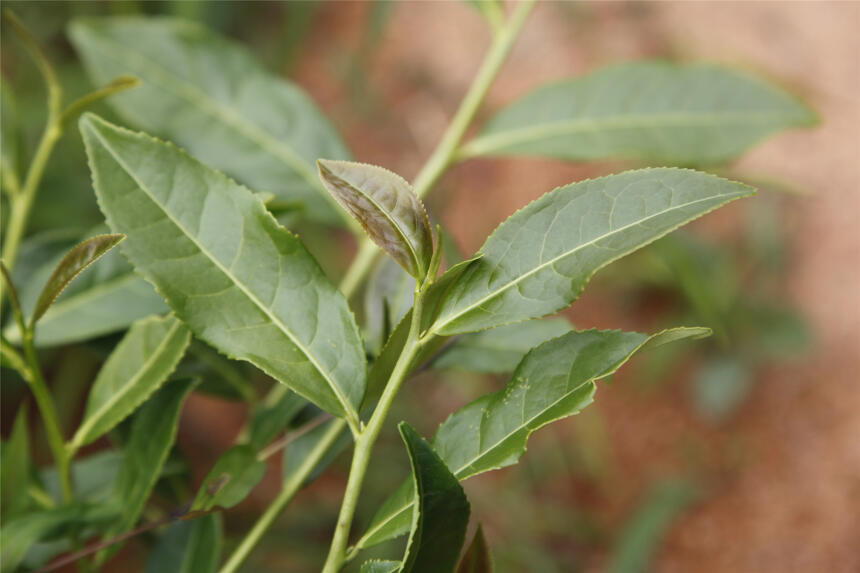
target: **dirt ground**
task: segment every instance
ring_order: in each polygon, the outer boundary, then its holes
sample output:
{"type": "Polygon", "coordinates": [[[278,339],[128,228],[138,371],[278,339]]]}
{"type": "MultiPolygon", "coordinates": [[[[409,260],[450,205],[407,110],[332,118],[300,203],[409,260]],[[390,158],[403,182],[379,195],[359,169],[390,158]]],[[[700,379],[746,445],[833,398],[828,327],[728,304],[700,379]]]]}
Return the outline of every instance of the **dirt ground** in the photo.
{"type": "MultiPolygon", "coordinates": [[[[742,443],[744,461],[737,469],[720,457],[712,465],[726,474],[714,491],[673,526],[656,559],[657,572],[860,572],[860,249],[860,2],[611,2],[597,4],[547,3],[539,5],[486,102],[493,110],[548,80],[565,78],[611,62],[664,54],[729,63],[758,71],[801,93],[822,116],[819,128],[783,134],[755,148],[736,166],[742,171],[778,176],[806,192],[790,202],[787,217],[792,257],[786,292],[802,310],[815,330],[816,350],[801,362],[769,369],[744,407],[724,426],[706,427],[679,404],[681,389],[635,399],[620,383],[602,389],[598,402],[618,467],[636,479],[600,501],[609,516],[639,495],[647,477],[676,462],[678,436],[689,434],[713,446],[708,452],[721,452],[720,443],[742,443]]],[[[411,177],[434,146],[475,71],[489,39],[481,19],[463,3],[411,2],[397,5],[370,66],[369,84],[384,107],[381,113],[354,114],[349,93],[326,70],[333,52],[355,50],[367,7],[353,3],[326,10],[320,20],[295,76],[334,118],[360,160],[385,165],[411,177]]],[[[467,253],[477,249],[488,232],[513,211],[550,188],[584,177],[604,173],[616,166],[492,160],[474,162],[454,169],[430,202],[467,253]]],[[[631,327],[630,319],[602,306],[599,297],[586,294],[571,313],[579,326],[631,327]]],[[[604,555],[589,555],[585,561],[594,572],[606,568],[604,555]]],[[[504,526],[489,526],[490,542],[506,542],[504,526]]]]}

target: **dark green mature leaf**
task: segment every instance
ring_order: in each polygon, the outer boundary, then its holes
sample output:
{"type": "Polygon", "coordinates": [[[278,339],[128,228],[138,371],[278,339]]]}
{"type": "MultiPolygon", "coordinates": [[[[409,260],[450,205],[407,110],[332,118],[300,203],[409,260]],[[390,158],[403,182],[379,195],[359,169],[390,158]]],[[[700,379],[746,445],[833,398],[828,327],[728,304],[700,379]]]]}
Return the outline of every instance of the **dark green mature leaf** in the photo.
{"type": "Polygon", "coordinates": [[[416,280],[392,259],[386,257],[380,259],[367,281],[364,296],[365,324],[364,334],[370,353],[378,355],[387,339],[412,306],[416,280]]]}
{"type": "Polygon", "coordinates": [[[30,458],[26,403],[19,408],[8,440],[4,441],[0,455],[0,509],[3,523],[7,523],[18,514],[28,508],[30,500],[27,490],[32,462],[30,458]]]}
{"type": "MultiPolygon", "coordinates": [[[[120,514],[103,537],[109,538],[125,532],[134,526],[160,474],[175,439],[182,405],[195,382],[187,379],[169,382],[153,395],[139,411],[132,422],[130,437],[125,447],[125,459],[116,480],[112,498],[120,514]]],[[[99,553],[96,561],[103,562],[106,557],[119,549],[119,543],[99,553]]]]}
{"type": "Polygon", "coordinates": [[[108,101],[124,118],[143,129],[163,136],[179,144],[206,163],[233,176],[256,190],[275,193],[280,199],[302,203],[309,217],[328,222],[339,222],[343,219],[316,177],[314,162],[319,157],[348,158],[348,152],[334,129],[306,94],[293,84],[266,71],[246,49],[194,23],[177,19],[128,17],[122,18],[77,20],[70,25],[69,35],[95,84],[102,84],[118,75],[133,74],[144,82],[135,89],[113,97],[108,101]]]}
{"type": "Polygon", "coordinates": [[[193,520],[180,520],[170,525],[160,539],[147,560],[145,573],[213,573],[217,569],[221,547],[222,529],[220,515],[207,515],[193,520]]]}
{"type": "Polygon", "coordinates": [[[107,234],[94,237],[79,244],[69,251],[59,263],[43,289],[36,304],[31,320],[31,324],[35,324],[45,313],[51,305],[71,281],[90,265],[101,257],[125,238],[123,234],[107,234]]]}
{"type": "Polygon", "coordinates": [[[506,326],[462,336],[432,364],[436,368],[453,368],[476,372],[501,373],[513,371],[528,351],[542,343],[571,331],[573,327],[567,319],[560,318],[541,320],[532,320],[519,324],[506,326]]]}
{"type": "Polygon", "coordinates": [[[217,507],[230,508],[243,500],[263,478],[266,470],[265,462],[258,460],[256,451],[248,445],[239,445],[232,448],[221,456],[205,478],[191,507],[192,511],[198,510],[207,511],[217,507]]]}
{"type": "Polygon", "coordinates": [[[37,542],[78,532],[85,526],[100,526],[116,516],[115,508],[103,504],[98,505],[77,502],[61,507],[29,513],[8,522],[4,521],[0,534],[3,550],[0,554],[0,569],[5,573],[14,571],[24,559],[28,552],[37,542]]]}
{"type": "Polygon", "coordinates": [[[331,160],[317,160],[321,180],[338,203],[358,221],[373,241],[384,250],[409,273],[420,281],[424,278],[429,267],[433,249],[432,230],[424,207],[409,183],[397,174],[378,166],[352,162],[331,160]]]}
{"type": "Polygon", "coordinates": [[[637,170],[572,184],[550,192],[514,214],[494,231],[479,251],[483,257],[467,269],[447,292],[432,331],[447,335],[486,329],[546,315],[566,307],[576,299],[594,272],[605,265],[651,242],[684,224],[730,201],[754,193],[753,188],[699,172],[681,169],[662,168],[637,170]]]}
{"type": "Polygon", "coordinates": [[[144,135],[124,130],[88,114],[80,121],[100,205],[111,227],[128,235],[121,248],[140,273],[153,283],[174,311],[196,335],[232,358],[247,360],[333,414],[354,419],[365,390],[366,371],[365,359],[354,318],[342,294],[333,286],[299,239],[278,225],[254,194],[174,147],[144,135]]]}
{"type": "Polygon", "coordinates": [[[145,318],[132,326],[108,358],[98,375],[90,391],[83,420],[69,446],[74,450],[93,441],[109,431],[146,401],[167,379],[181,359],[190,341],[190,331],[174,316],[145,318]]]}
{"type": "Polygon", "coordinates": [[[273,399],[269,400],[256,409],[249,424],[248,443],[251,447],[258,451],[264,447],[281,432],[285,429],[290,421],[307,405],[307,401],[281,385],[284,391],[279,394],[274,394],[273,399]]]}
{"type": "Polygon", "coordinates": [[[492,559],[484,532],[482,526],[479,524],[472,541],[463,556],[456,573],[493,573],[493,568],[492,559]]]}
{"type": "MultiPolygon", "coordinates": [[[[574,331],[544,343],[527,354],[504,389],[481,397],[450,416],[439,428],[433,441],[434,449],[458,479],[462,480],[477,474],[515,464],[525,451],[528,438],[532,432],[549,423],[577,413],[592,402],[596,389],[595,382],[612,374],[639,350],[686,338],[697,338],[708,335],[710,330],[702,328],[675,328],[652,335],[618,331],[574,331]]],[[[403,534],[408,530],[414,495],[412,486],[407,482],[389,497],[373,518],[371,524],[355,547],[365,548],[403,534]]]]}
{"type": "Polygon", "coordinates": [[[814,113],[794,96],[749,74],[710,64],[676,64],[667,62],[643,61],[612,66],[579,78],[543,87],[500,112],[477,138],[467,144],[462,152],[466,156],[497,155],[524,155],[576,160],[616,157],[635,157],[686,164],[718,163],[731,159],[766,136],[786,128],[812,125],[817,121],[814,113]]]}
{"type": "Polygon", "coordinates": [[[401,570],[404,573],[442,573],[453,572],[463,545],[470,514],[469,502],[459,482],[429,444],[407,423],[401,422],[398,427],[409,453],[417,502],[413,511],[411,532],[401,570]]]}

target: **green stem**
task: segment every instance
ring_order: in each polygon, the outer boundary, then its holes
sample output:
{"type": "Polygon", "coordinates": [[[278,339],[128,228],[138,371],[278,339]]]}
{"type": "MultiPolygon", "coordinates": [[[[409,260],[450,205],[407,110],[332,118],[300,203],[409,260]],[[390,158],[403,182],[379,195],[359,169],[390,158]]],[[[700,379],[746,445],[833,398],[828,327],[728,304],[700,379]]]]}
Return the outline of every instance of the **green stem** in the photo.
{"type": "Polygon", "coordinates": [[[321,461],[326,454],[334,445],[347,427],[346,421],[342,419],[337,419],[332,424],[321,440],[303,461],[301,466],[296,470],[291,478],[285,482],[280,493],[272,502],[218,573],[235,573],[239,568],[265,533],[278,517],[305,483],[308,477],[321,461]]]}
{"type": "Polygon", "coordinates": [[[23,342],[26,359],[29,365],[30,385],[40,411],[46,431],[46,436],[56,464],[64,503],[71,503],[73,496],[70,471],[70,460],[60,428],[57,413],[51,396],[41,371],[33,343],[33,333],[31,329],[26,329],[23,336],[23,342]]]}
{"type": "Polygon", "coordinates": [[[336,573],[344,564],[350,529],[374,445],[383,426],[397,393],[406,379],[413,361],[423,344],[419,333],[422,314],[423,289],[416,292],[412,319],[406,342],[378,404],[365,428],[357,438],[346,489],[334,535],[323,573],[336,573]]]}

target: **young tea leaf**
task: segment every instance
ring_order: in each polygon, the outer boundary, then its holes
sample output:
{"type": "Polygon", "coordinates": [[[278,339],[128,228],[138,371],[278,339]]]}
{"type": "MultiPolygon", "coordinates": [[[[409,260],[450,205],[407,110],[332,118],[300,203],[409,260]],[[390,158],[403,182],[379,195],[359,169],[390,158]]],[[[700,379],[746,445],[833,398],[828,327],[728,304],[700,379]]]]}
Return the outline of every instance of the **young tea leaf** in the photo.
{"type": "Polygon", "coordinates": [[[429,444],[407,423],[401,422],[398,427],[409,453],[417,502],[413,511],[411,532],[403,562],[400,571],[404,573],[450,573],[454,570],[464,541],[470,513],[469,503],[459,482],[429,444]]]}
{"type": "Polygon", "coordinates": [[[139,321],[132,326],[108,358],[98,375],[90,391],[83,420],[69,446],[74,450],[90,443],[109,431],[147,400],[167,379],[181,359],[190,341],[190,331],[174,316],[162,317],[152,317],[139,321]]]}
{"type": "Polygon", "coordinates": [[[493,573],[493,569],[492,560],[482,526],[479,524],[474,536],[471,542],[458,566],[456,573],[493,573]]]}
{"type": "Polygon", "coordinates": [[[553,313],[567,306],[576,299],[594,272],[609,263],[651,242],[684,224],[735,199],[752,194],[753,188],[700,172],[680,169],[661,168],[636,170],[568,185],[548,193],[514,214],[493,232],[479,251],[482,258],[469,267],[448,290],[432,329],[436,334],[449,335],[491,328],[553,313]]]}
{"type": "MultiPolygon", "coordinates": [[[[611,331],[574,331],[539,345],[525,356],[505,388],[482,397],[453,414],[440,426],[433,441],[434,449],[458,479],[462,480],[477,474],[515,464],[523,454],[530,434],[544,425],[577,413],[592,402],[596,387],[594,382],[612,374],[634,354],[647,346],[655,346],[686,338],[701,338],[711,332],[703,328],[675,328],[651,336],[633,332],[611,331]]],[[[407,482],[396,491],[376,513],[367,531],[356,545],[356,549],[368,547],[408,532],[414,496],[412,485],[407,482]]]]}
{"type": "Polygon", "coordinates": [[[168,527],[155,546],[147,561],[145,573],[214,573],[218,565],[221,546],[222,530],[220,515],[207,515],[193,520],[179,520],[168,527]]]}
{"type": "Polygon", "coordinates": [[[361,225],[373,241],[377,244],[414,277],[421,281],[427,273],[433,251],[433,241],[430,223],[423,205],[407,181],[398,175],[381,167],[353,162],[329,160],[317,160],[321,180],[332,195],[361,225]]]}
{"type": "Polygon", "coordinates": [[[492,119],[482,133],[462,149],[465,156],[524,155],[575,160],[626,157],[633,157],[680,164],[714,164],[732,159],[768,135],[787,128],[813,125],[816,121],[815,114],[797,98],[781,89],[749,74],[715,65],[643,61],[612,66],[581,77],[541,88],[505,109],[492,119]]]}
{"type": "Polygon", "coordinates": [[[94,237],[81,243],[68,252],[56,268],[43,289],[36,304],[31,320],[31,324],[35,324],[45,313],[51,305],[71,281],[86,268],[101,257],[125,238],[123,234],[107,234],[94,237]]]}
{"type": "Polygon", "coordinates": [[[172,146],[142,134],[129,132],[87,113],[80,122],[100,205],[111,227],[128,235],[122,249],[138,271],[153,283],[177,315],[199,337],[232,358],[248,360],[327,411],[354,421],[365,390],[366,363],[355,320],[343,296],[331,283],[299,239],[277,224],[257,197],[239,185],[172,146]]]}
{"type": "Polygon", "coordinates": [[[190,510],[207,511],[217,507],[227,509],[241,502],[256,486],[264,476],[266,469],[265,462],[258,460],[256,451],[248,445],[239,445],[232,448],[220,457],[203,482],[190,510]]]}
{"type": "Polygon", "coordinates": [[[254,56],[244,48],[190,21],[166,18],[123,17],[119,18],[76,20],[69,26],[69,36],[94,83],[100,86],[118,75],[131,74],[143,80],[136,89],[112,97],[107,101],[120,114],[138,127],[174,141],[207,164],[227,173],[256,190],[272,192],[284,200],[302,202],[308,216],[316,220],[335,223],[344,221],[315,175],[314,161],[319,157],[348,158],[349,154],[335,130],[313,102],[301,89],[264,69],[254,56]]]}

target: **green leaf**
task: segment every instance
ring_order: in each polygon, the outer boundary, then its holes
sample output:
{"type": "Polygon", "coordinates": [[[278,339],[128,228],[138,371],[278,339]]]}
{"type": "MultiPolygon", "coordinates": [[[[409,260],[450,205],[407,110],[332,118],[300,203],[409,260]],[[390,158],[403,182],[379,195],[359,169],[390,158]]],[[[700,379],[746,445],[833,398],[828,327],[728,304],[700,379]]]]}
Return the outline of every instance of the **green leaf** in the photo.
{"type": "Polygon", "coordinates": [[[45,285],[36,304],[31,320],[31,324],[35,324],[45,313],[51,305],[71,281],[90,265],[101,257],[125,238],[123,234],[107,234],[94,237],[79,244],[69,251],[57,266],[45,285]]]}
{"type": "Polygon", "coordinates": [[[116,516],[115,510],[109,506],[76,502],[72,504],[37,512],[30,512],[8,522],[4,521],[0,534],[3,544],[3,550],[0,554],[0,571],[11,572],[17,568],[34,544],[40,541],[70,535],[85,526],[99,526],[116,516]]]}
{"type": "MultiPolygon", "coordinates": [[[[137,413],[132,423],[129,439],[125,446],[125,459],[116,480],[112,498],[120,514],[103,537],[109,538],[130,530],[135,524],[160,474],[176,436],[182,404],[196,381],[185,379],[170,382],[157,391],[137,413]]],[[[121,546],[116,544],[99,553],[96,560],[101,563],[121,546]]]]}
{"type": "Polygon", "coordinates": [[[309,217],[326,222],[343,222],[342,217],[316,177],[314,162],[319,157],[348,158],[348,153],[337,133],[309,97],[298,87],[265,70],[246,49],[192,22],[165,18],[125,17],[121,18],[77,20],[69,26],[69,35],[94,84],[103,84],[117,75],[132,74],[142,79],[142,85],[133,90],[113,96],[109,102],[123,117],[140,128],[163,136],[180,145],[207,164],[227,173],[256,190],[271,192],[283,200],[302,202],[309,217]]]}
{"type": "Polygon", "coordinates": [[[395,573],[399,570],[401,563],[396,561],[384,560],[370,560],[363,563],[358,573],[395,573]]]}
{"type": "MultiPolygon", "coordinates": [[[[153,315],[166,313],[170,310],[150,284],[134,273],[133,269],[117,249],[109,252],[79,275],[56,300],[39,321],[35,343],[39,347],[55,346],[89,339],[125,329],[136,320],[153,315]]],[[[21,302],[24,309],[32,314],[43,285],[68,249],[80,240],[77,236],[70,241],[66,236],[56,237],[57,233],[45,233],[21,245],[21,263],[16,270],[17,283],[27,286],[21,293],[21,302]]],[[[21,337],[16,325],[8,324],[2,333],[11,341],[20,345],[21,337]]],[[[107,228],[102,224],[96,234],[104,233],[107,228]]]]}
{"type": "Polygon", "coordinates": [[[445,573],[454,571],[464,541],[470,513],[470,507],[462,487],[459,482],[429,444],[407,423],[401,422],[398,427],[409,453],[417,502],[413,511],[411,532],[401,570],[404,573],[445,573]]]}
{"type": "Polygon", "coordinates": [[[423,205],[407,181],[395,173],[378,166],[352,162],[321,159],[317,161],[320,178],[328,190],[343,208],[359,222],[372,240],[384,250],[411,275],[422,281],[427,272],[433,251],[433,241],[430,223],[423,205]]]}
{"type": "Polygon", "coordinates": [[[17,515],[26,510],[29,505],[29,498],[27,491],[32,463],[30,457],[26,403],[20,407],[8,439],[3,444],[0,454],[0,508],[2,512],[2,522],[7,523],[17,515]]]}
{"type": "Polygon", "coordinates": [[[612,66],[578,78],[543,87],[509,106],[492,119],[478,137],[467,144],[461,152],[465,156],[523,155],[575,160],[628,157],[687,164],[715,164],[734,158],[765,137],[783,129],[816,124],[816,117],[809,107],[787,92],[747,73],[709,64],[678,64],[654,61],[643,61],[612,66]]]}
{"type": "Polygon", "coordinates": [[[217,568],[221,548],[222,530],[220,515],[207,515],[193,520],[180,520],[170,525],[161,537],[147,560],[145,573],[214,573],[217,568]]]}
{"type": "Polygon", "coordinates": [[[200,338],[232,358],[249,361],[327,411],[354,421],[365,390],[366,363],[355,320],[342,294],[331,283],[299,239],[277,224],[257,197],[243,187],[203,165],[171,145],[119,128],[88,114],[80,120],[99,203],[111,227],[128,236],[121,249],[140,273],[153,283],[177,315],[200,338]]]}
{"type": "Polygon", "coordinates": [[[493,232],[479,251],[483,257],[468,268],[447,292],[432,331],[447,335],[486,329],[546,315],[566,307],[576,299],[594,272],[609,263],[651,242],[682,225],[732,200],[752,194],[754,190],[744,185],[699,172],[681,169],[662,168],[635,170],[561,187],[541,197],[513,215],[493,232]]]}
{"type": "Polygon", "coordinates": [[[652,559],[668,529],[698,495],[697,488],[686,481],[667,481],[656,485],[622,530],[613,552],[608,570],[612,573],[636,573],[652,570],[652,559]]]}
{"type": "MultiPolygon", "coordinates": [[[[74,491],[74,496],[76,500],[94,503],[108,500],[111,495],[113,486],[124,460],[123,452],[115,450],[106,450],[82,458],[78,457],[71,463],[71,474],[74,491]]],[[[61,499],[61,489],[56,467],[47,467],[40,472],[40,477],[46,491],[55,499],[61,499]]]]}
{"type": "Polygon", "coordinates": [[[493,568],[492,559],[484,532],[482,526],[479,524],[474,536],[459,565],[456,573],[493,573],[493,568]]]}
{"type": "Polygon", "coordinates": [[[248,443],[254,450],[259,451],[271,442],[307,404],[305,400],[282,386],[284,391],[279,395],[275,394],[274,399],[269,403],[263,404],[255,410],[249,425],[248,443]]]}
{"type": "Polygon", "coordinates": [[[258,460],[256,451],[248,445],[241,445],[233,447],[221,456],[205,478],[191,507],[192,511],[199,510],[208,511],[217,507],[227,509],[244,500],[262,479],[267,467],[265,462],[258,460]]]}
{"type": "Polygon", "coordinates": [[[459,339],[432,364],[437,368],[453,368],[476,372],[495,373],[511,372],[530,349],[542,343],[571,331],[572,327],[569,321],[563,318],[541,320],[532,320],[519,324],[499,327],[486,331],[465,335],[459,339]]]}
{"type": "MultiPolygon", "coordinates": [[[[451,415],[439,428],[433,441],[434,449],[459,480],[485,472],[515,464],[525,451],[528,438],[532,432],[549,423],[577,413],[592,402],[596,389],[595,382],[612,374],[634,354],[647,346],[653,347],[684,338],[699,338],[711,334],[707,328],[678,328],[663,331],[651,336],[633,332],[588,330],[571,332],[542,344],[525,356],[505,388],[480,398],[451,415]]],[[[356,548],[365,548],[398,536],[408,531],[414,496],[412,487],[407,481],[378,510],[367,531],[357,543],[356,548]]]]}
{"type": "Polygon", "coordinates": [[[692,395],[695,407],[702,416],[711,421],[720,421],[737,409],[750,392],[753,380],[753,373],[751,365],[738,356],[716,356],[702,364],[692,379],[692,395]]]}
{"type": "Polygon", "coordinates": [[[372,354],[378,355],[387,339],[412,306],[416,280],[410,275],[391,258],[380,258],[369,278],[364,292],[365,330],[365,339],[372,354]]]}
{"type": "Polygon", "coordinates": [[[303,483],[309,483],[321,474],[352,441],[348,433],[342,432],[333,437],[333,426],[338,420],[330,420],[301,435],[291,442],[284,452],[282,469],[283,481],[288,482],[300,475],[308,475],[303,483]],[[326,453],[313,465],[311,472],[306,471],[306,465],[312,462],[311,455],[321,446],[326,453]],[[326,441],[331,442],[328,447],[323,446],[326,441]]]}
{"type": "Polygon", "coordinates": [[[146,401],[167,379],[181,359],[190,341],[190,331],[174,316],[145,318],[132,326],[108,358],[98,375],[89,393],[83,421],[72,439],[70,446],[73,450],[90,443],[109,431],[146,401]]]}

